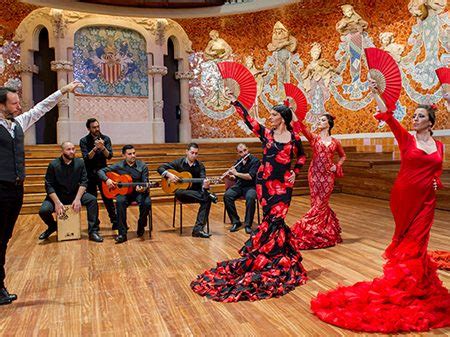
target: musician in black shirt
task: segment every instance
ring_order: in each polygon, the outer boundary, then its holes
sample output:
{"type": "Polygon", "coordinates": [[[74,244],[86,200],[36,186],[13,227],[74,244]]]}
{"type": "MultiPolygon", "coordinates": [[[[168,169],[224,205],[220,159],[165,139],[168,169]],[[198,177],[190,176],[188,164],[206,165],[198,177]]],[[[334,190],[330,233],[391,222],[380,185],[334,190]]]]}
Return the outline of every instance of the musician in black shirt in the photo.
{"type": "Polygon", "coordinates": [[[232,225],[230,231],[233,232],[237,231],[242,225],[236,209],[235,202],[239,197],[245,196],[246,204],[245,221],[244,219],[246,233],[250,234],[255,211],[256,191],[256,176],[260,163],[259,159],[249,153],[247,146],[241,142],[237,147],[237,151],[240,158],[232,168],[228,171],[227,178],[236,181],[234,185],[227,189],[223,197],[226,210],[230,218],[232,225]]]}
{"type": "Polygon", "coordinates": [[[112,225],[112,229],[117,229],[117,222],[116,211],[113,200],[107,198],[103,193],[101,187],[101,181],[97,174],[99,170],[107,166],[107,161],[113,157],[113,151],[110,137],[101,133],[99,122],[94,118],[89,118],[86,123],[86,127],[89,131],[89,134],[80,139],[80,147],[87,171],[88,181],[87,192],[97,197],[97,187],[99,188],[103,202],[107,211],[112,225]]]}
{"type": "MultiPolygon", "coordinates": [[[[116,243],[122,243],[127,241],[127,207],[135,200],[139,205],[139,215],[137,233],[137,237],[142,237],[144,233],[151,207],[151,202],[148,188],[143,186],[137,185],[131,194],[125,195],[117,195],[116,199],[116,203],[119,235],[115,239],[116,243]]],[[[107,186],[113,189],[117,185],[113,180],[108,178],[106,172],[114,172],[121,175],[126,174],[131,176],[133,183],[148,183],[148,168],[145,162],[136,159],[136,153],[135,148],[131,145],[125,145],[122,149],[123,160],[98,171],[98,175],[101,180],[106,182],[107,186]]]]}
{"type": "Polygon", "coordinates": [[[187,148],[186,152],[186,156],[160,166],[156,171],[171,182],[176,182],[180,179],[175,175],[167,171],[170,169],[180,172],[186,171],[190,172],[193,178],[205,178],[203,184],[199,183],[193,183],[189,189],[185,190],[180,189],[175,192],[175,197],[182,202],[194,202],[200,204],[195,225],[192,232],[193,237],[209,238],[211,235],[203,230],[209,215],[212,200],[208,191],[210,183],[206,176],[206,171],[204,166],[201,162],[197,160],[199,149],[198,145],[195,143],[190,143],[187,148]]]}
{"type": "Polygon", "coordinates": [[[53,160],[48,166],[45,178],[45,185],[47,196],[40,208],[39,214],[42,219],[47,225],[48,229],[41,234],[39,239],[44,240],[57,230],[57,223],[53,217],[52,213],[55,212],[57,216],[61,216],[65,213],[64,205],[70,205],[78,213],[81,209],[81,205],[86,206],[89,231],[89,239],[96,242],[102,242],[103,238],[98,234],[98,205],[96,197],[86,192],[85,193],[88,181],[84,161],[80,158],[75,158],[75,146],[69,142],[65,142],[61,145],[62,151],[61,156],[53,160]]]}

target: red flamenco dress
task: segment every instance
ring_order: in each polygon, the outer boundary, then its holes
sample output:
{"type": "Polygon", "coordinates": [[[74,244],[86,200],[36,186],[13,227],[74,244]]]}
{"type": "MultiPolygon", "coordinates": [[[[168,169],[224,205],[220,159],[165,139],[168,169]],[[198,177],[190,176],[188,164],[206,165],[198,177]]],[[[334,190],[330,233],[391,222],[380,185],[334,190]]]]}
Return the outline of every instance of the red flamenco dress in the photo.
{"type": "Polygon", "coordinates": [[[430,230],[433,222],[436,196],[432,181],[438,180],[442,171],[443,151],[443,144],[436,141],[437,151],[429,154],[417,148],[414,136],[409,134],[390,113],[380,113],[375,117],[386,121],[394,134],[401,152],[401,165],[399,173],[392,190],[390,205],[395,221],[395,230],[391,244],[387,248],[384,255],[387,261],[384,266],[383,275],[369,282],[359,282],[349,287],[340,287],[335,290],[320,294],[311,303],[312,310],[321,320],[337,326],[358,331],[391,333],[400,332],[425,331],[435,328],[450,326],[450,294],[438,278],[436,266],[430,259],[427,253],[430,230]]]}
{"type": "Polygon", "coordinates": [[[236,259],[218,262],[216,267],[206,271],[200,275],[191,283],[191,287],[196,293],[216,301],[227,302],[234,302],[246,300],[252,301],[281,296],[293,290],[306,282],[306,273],[301,263],[302,259],[301,254],[295,249],[293,236],[289,228],[284,221],[291,199],[293,185],[286,181],[291,174],[290,169],[292,157],[297,157],[294,170],[297,174],[305,162],[305,158],[300,137],[292,133],[291,141],[287,143],[280,143],[274,140],[273,130],[267,129],[252,118],[240,103],[235,102],[236,109],[247,125],[261,140],[263,147],[263,158],[257,174],[257,182],[256,189],[259,201],[263,209],[263,218],[261,223],[239,251],[241,257],[236,259]]]}
{"type": "Polygon", "coordinates": [[[328,204],[334,187],[335,177],[343,177],[342,165],[345,160],[345,153],[339,141],[331,137],[331,142],[328,146],[322,141],[320,136],[312,133],[308,130],[302,122],[294,122],[294,130],[297,132],[302,132],[309,142],[313,151],[312,158],[308,173],[308,178],[310,190],[311,209],[299,220],[292,226],[292,231],[298,240],[297,244],[299,249],[316,249],[330,247],[342,242],[340,234],[341,230],[337,216],[328,204]],[[334,163],[334,154],[337,152],[340,158],[337,164],[334,163]],[[335,165],[336,171],[332,173],[331,169],[335,165]]]}

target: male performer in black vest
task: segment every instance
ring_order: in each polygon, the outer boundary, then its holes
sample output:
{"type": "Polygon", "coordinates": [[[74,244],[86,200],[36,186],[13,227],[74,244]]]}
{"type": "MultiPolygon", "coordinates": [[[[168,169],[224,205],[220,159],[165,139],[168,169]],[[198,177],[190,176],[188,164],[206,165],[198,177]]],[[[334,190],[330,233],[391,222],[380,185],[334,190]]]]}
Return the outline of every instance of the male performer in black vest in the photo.
{"type": "Polygon", "coordinates": [[[89,134],[80,139],[80,147],[86,168],[88,177],[88,181],[87,192],[92,195],[97,196],[97,187],[99,188],[103,202],[107,211],[112,225],[112,229],[117,229],[117,220],[116,211],[113,200],[109,199],[103,194],[101,186],[101,181],[97,173],[101,169],[107,166],[107,160],[113,158],[113,152],[110,137],[101,133],[99,122],[94,118],[89,118],[86,123],[86,127],[89,131],[89,134]]]}
{"type": "Polygon", "coordinates": [[[246,201],[245,224],[245,230],[247,234],[250,234],[252,230],[252,225],[255,211],[256,191],[256,176],[260,163],[259,159],[249,153],[247,146],[241,142],[237,147],[237,151],[240,158],[236,163],[234,167],[228,171],[227,178],[235,181],[235,184],[226,191],[223,198],[226,210],[230,218],[232,225],[230,231],[233,232],[237,231],[242,225],[242,224],[236,210],[235,201],[242,196],[244,196],[246,201]]]}
{"type": "Polygon", "coordinates": [[[0,87],[0,305],[10,303],[18,297],[13,294],[9,294],[5,287],[5,257],[8,242],[12,235],[15,223],[22,207],[23,199],[23,183],[25,178],[24,151],[24,132],[36,122],[41,117],[55,106],[62,95],[68,92],[73,92],[76,88],[81,87],[81,83],[77,82],[72,82],[51,95],[43,101],[38,104],[28,112],[21,114],[21,107],[19,97],[15,89],[0,87]]]}
{"type": "MultiPolygon", "coordinates": [[[[118,227],[118,235],[115,239],[118,244],[127,241],[127,207],[135,200],[139,205],[139,214],[137,236],[142,237],[144,232],[151,206],[151,202],[148,188],[137,185],[131,194],[125,195],[117,195],[116,200],[118,227]]],[[[114,172],[120,174],[125,174],[129,175],[134,183],[148,183],[148,168],[145,162],[136,159],[136,153],[135,148],[131,145],[125,145],[122,149],[122,155],[124,160],[102,169],[98,171],[98,175],[101,180],[106,182],[108,187],[113,188],[117,185],[113,180],[108,178],[106,172],[114,172]]]]}
{"type": "Polygon", "coordinates": [[[192,202],[199,203],[200,207],[197,216],[196,222],[193,229],[192,236],[195,237],[208,238],[212,236],[204,231],[204,227],[209,216],[211,201],[216,197],[212,195],[213,199],[210,197],[210,193],[208,191],[210,183],[208,179],[206,179],[206,171],[204,166],[201,162],[197,160],[199,149],[198,145],[195,143],[190,143],[187,148],[186,152],[186,156],[160,166],[156,171],[162,176],[172,182],[179,181],[178,177],[166,170],[172,169],[181,172],[186,171],[190,172],[193,178],[205,178],[204,183],[193,183],[188,190],[179,189],[175,193],[176,198],[182,202],[192,202]]]}
{"type": "Polygon", "coordinates": [[[70,205],[76,213],[81,211],[81,205],[86,206],[89,237],[90,241],[103,242],[103,238],[99,235],[98,218],[98,205],[96,197],[86,192],[88,183],[87,174],[84,162],[81,158],[75,158],[75,146],[70,142],[64,142],[61,146],[62,151],[61,156],[49,163],[45,178],[45,185],[47,196],[43,202],[40,209],[39,214],[48,227],[39,237],[40,240],[44,240],[57,230],[57,223],[53,217],[53,211],[58,216],[64,215],[64,205],[70,205]]]}

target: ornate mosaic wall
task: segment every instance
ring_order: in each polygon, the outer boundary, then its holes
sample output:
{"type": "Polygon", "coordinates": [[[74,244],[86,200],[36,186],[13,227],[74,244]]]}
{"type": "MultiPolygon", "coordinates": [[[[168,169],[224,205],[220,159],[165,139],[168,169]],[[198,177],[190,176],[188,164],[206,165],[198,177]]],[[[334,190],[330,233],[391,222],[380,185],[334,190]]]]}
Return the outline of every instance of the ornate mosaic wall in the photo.
{"type": "Polygon", "coordinates": [[[85,87],[81,94],[108,96],[135,96],[139,97],[148,96],[147,56],[145,39],[138,33],[131,30],[100,26],[93,26],[80,29],[75,33],[73,57],[74,69],[74,78],[81,81],[85,87]]]}
{"type": "Polygon", "coordinates": [[[20,62],[20,48],[17,43],[12,41],[14,31],[20,23],[30,12],[37,7],[22,3],[16,0],[2,0],[2,5],[0,8],[0,86],[8,86],[21,89],[20,73],[17,71],[17,67],[20,62]]]}
{"type": "Polygon", "coordinates": [[[212,19],[178,20],[192,41],[194,52],[190,60],[195,77],[191,82],[191,118],[194,138],[229,137],[246,137],[249,132],[233,113],[222,94],[223,84],[219,80],[216,63],[223,60],[234,60],[245,64],[257,78],[259,96],[258,103],[252,110],[253,116],[264,122],[272,105],[285,99],[282,83],[288,81],[299,86],[307,96],[310,104],[307,120],[313,126],[319,114],[326,111],[336,116],[335,133],[361,133],[387,131],[382,125],[378,125],[371,115],[375,109],[367,84],[367,68],[363,48],[373,46],[382,48],[392,54],[399,64],[403,81],[403,90],[394,115],[405,125],[410,126],[412,111],[417,103],[437,103],[440,109],[435,129],[450,128],[450,120],[442,99],[442,91],[433,70],[444,64],[450,64],[450,21],[445,0],[331,1],[311,0],[281,9],[245,15],[212,19]],[[344,3],[354,5],[341,8],[344,3]]]}

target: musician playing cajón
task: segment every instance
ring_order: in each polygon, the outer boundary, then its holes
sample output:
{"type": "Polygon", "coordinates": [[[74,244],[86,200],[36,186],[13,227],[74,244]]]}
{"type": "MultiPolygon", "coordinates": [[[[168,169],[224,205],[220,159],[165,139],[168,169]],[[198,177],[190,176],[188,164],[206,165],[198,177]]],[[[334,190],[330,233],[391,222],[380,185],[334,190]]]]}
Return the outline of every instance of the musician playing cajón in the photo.
{"type": "Polygon", "coordinates": [[[175,196],[180,202],[196,203],[200,204],[195,225],[192,232],[192,237],[209,238],[211,234],[204,232],[204,227],[208,219],[212,200],[209,190],[210,182],[206,177],[206,171],[204,165],[199,161],[197,159],[199,152],[199,146],[195,143],[191,143],[187,145],[186,156],[160,166],[157,171],[161,176],[165,178],[171,183],[177,183],[181,179],[176,175],[167,170],[174,170],[180,172],[188,171],[192,176],[192,178],[204,178],[203,183],[192,183],[188,189],[177,189],[175,192],[175,196]]]}
{"type": "Polygon", "coordinates": [[[115,239],[116,243],[122,243],[127,241],[127,207],[135,200],[139,206],[139,214],[137,236],[141,237],[144,233],[151,206],[151,202],[148,187],[144,185],[148,183],[148,166],[142,161],[136,159],[136,149],[131,145],[125,145],[122,149],[122,155],[124,160],[99,170],[98,174],[101,180],[106,182],[106,185],[111,189],[117,188],[117,182],[107,177],[107,172],[114,172],[123,175],[127,175],[131,176],[133,183],[142,183],[144,184],[135,186],[130,194],[122,195],[117,195],[116,200],[116,204],[118,227],[118,235],[115,239]]]}

